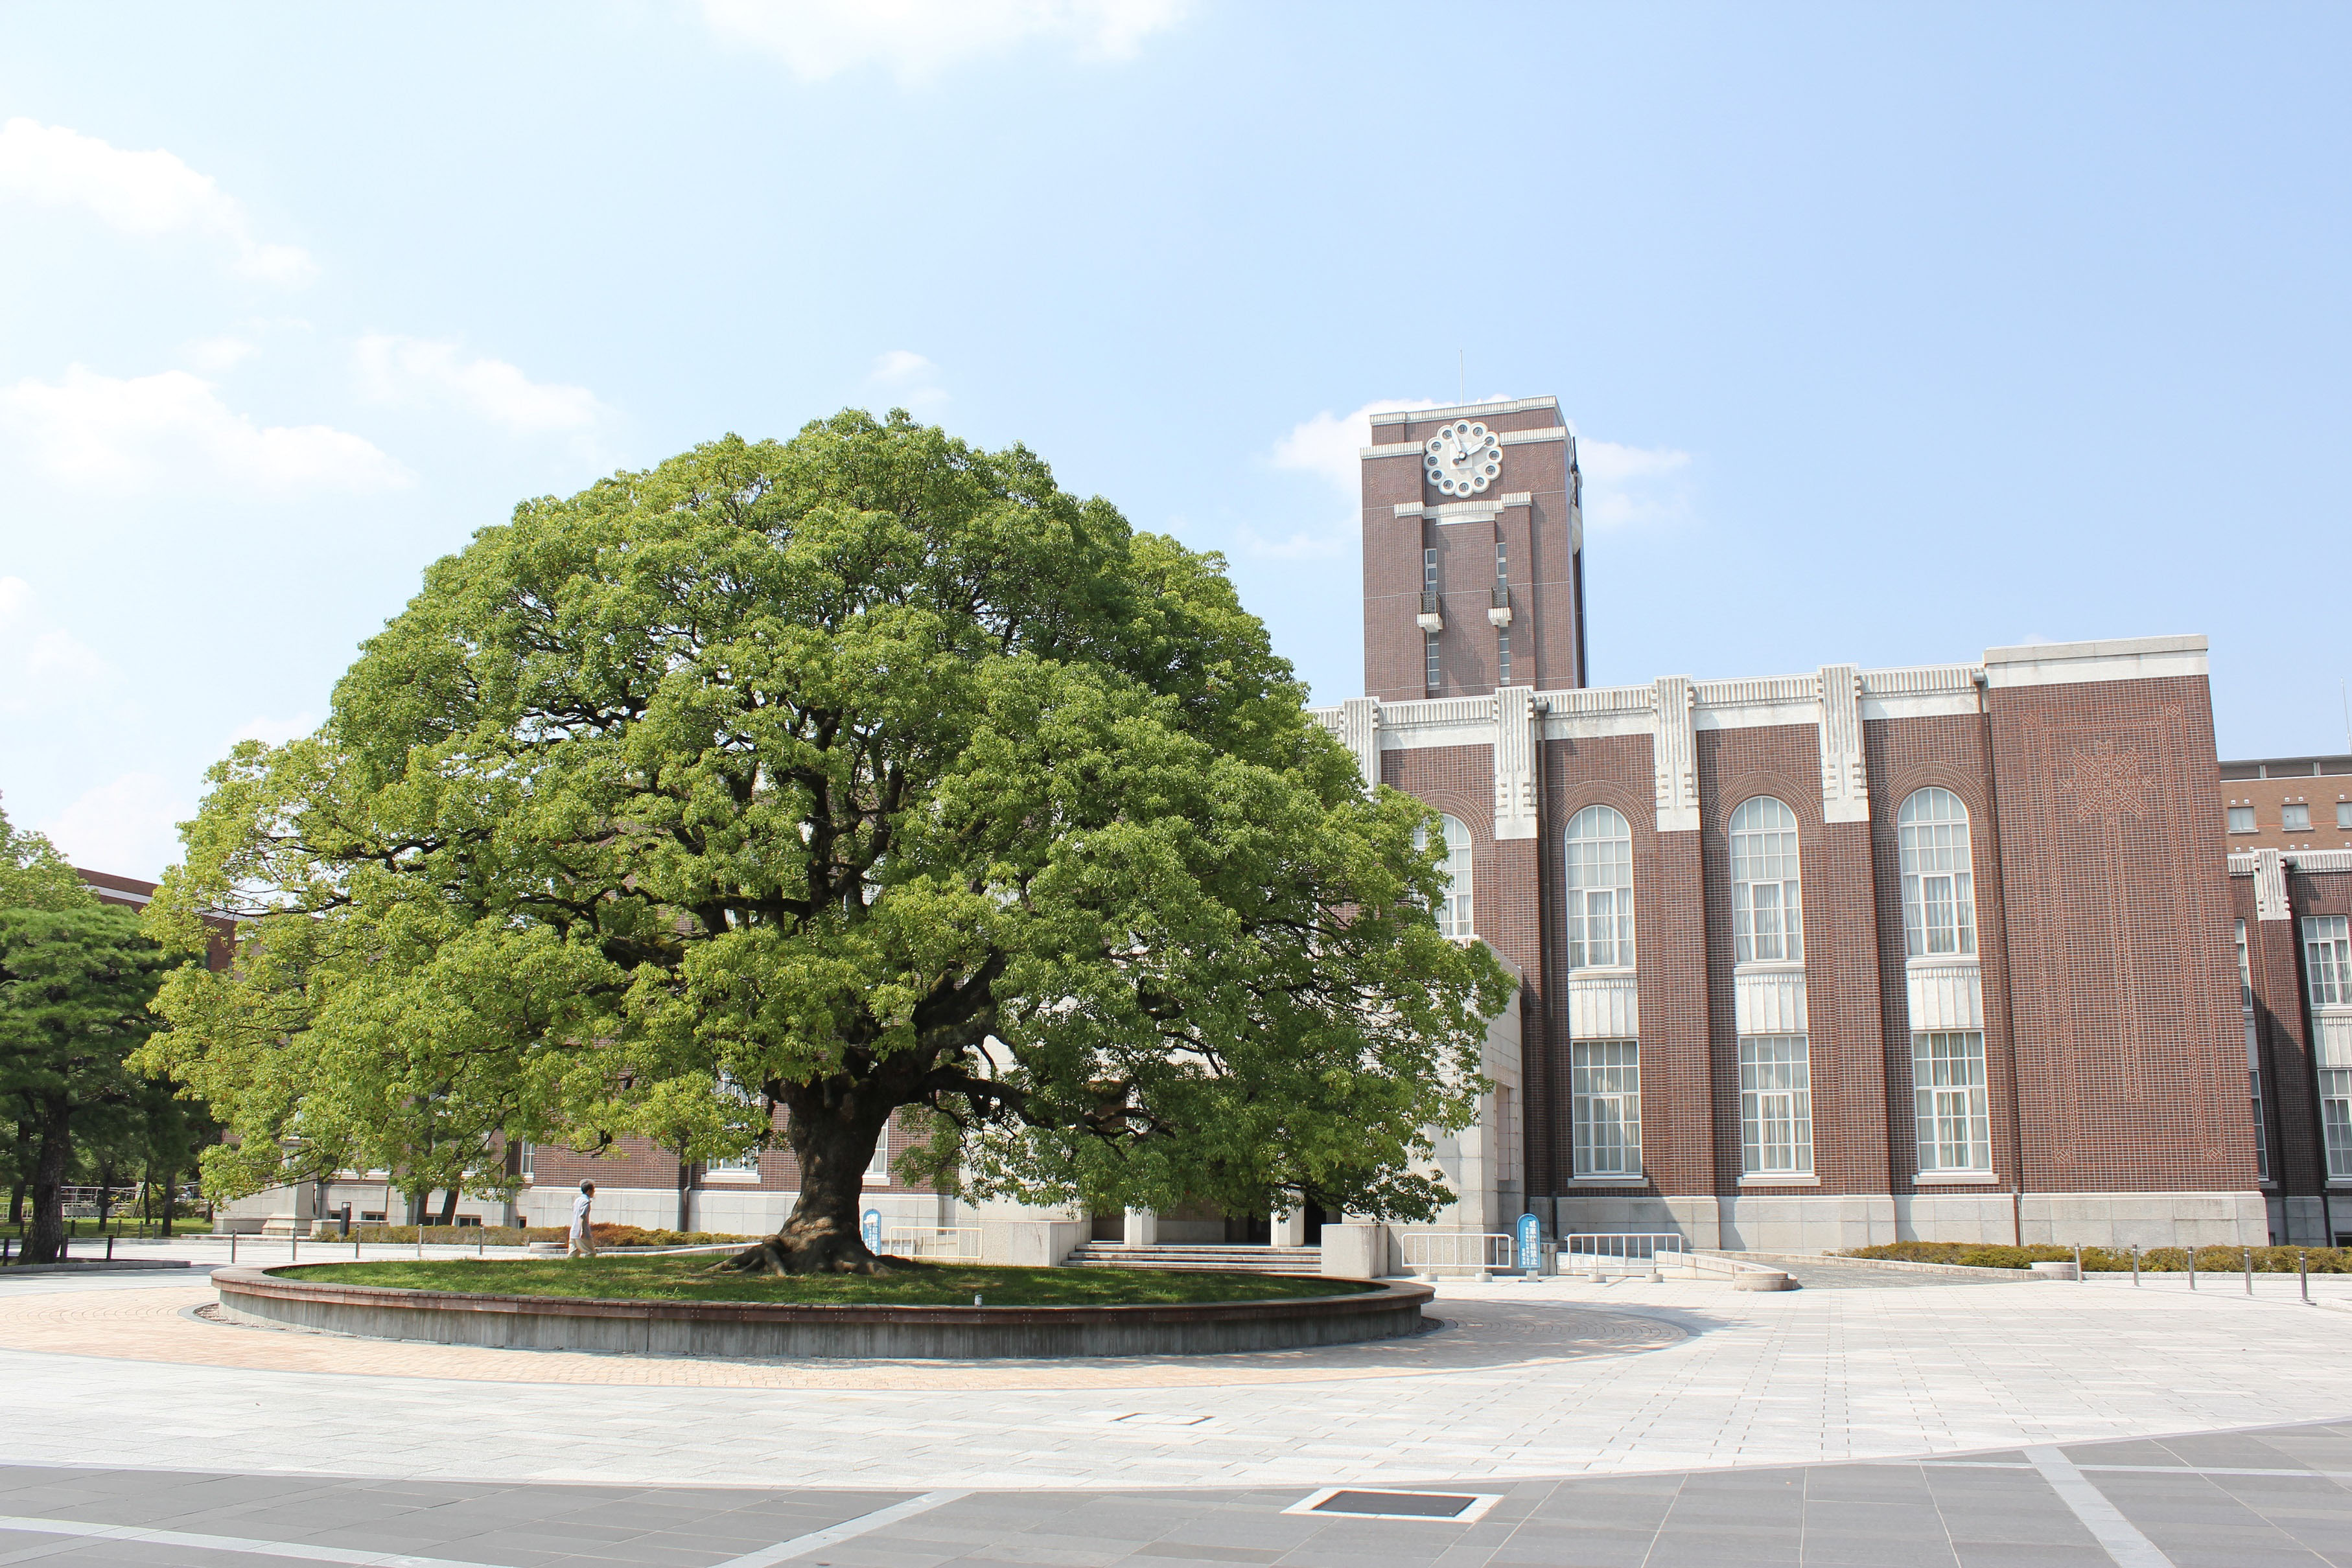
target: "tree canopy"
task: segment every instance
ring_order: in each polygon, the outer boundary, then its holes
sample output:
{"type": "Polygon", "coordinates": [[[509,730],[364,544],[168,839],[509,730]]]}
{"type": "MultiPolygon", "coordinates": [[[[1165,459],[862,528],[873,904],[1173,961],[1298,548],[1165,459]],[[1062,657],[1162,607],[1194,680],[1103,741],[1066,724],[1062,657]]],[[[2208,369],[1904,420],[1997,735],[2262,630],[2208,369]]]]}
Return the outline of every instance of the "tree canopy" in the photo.
{"type": "Polygon", "coordinates": [[[150,910],[151,928],[193,948],[207,908],[251,916],[234,971],[178,970],[159,1003],[170,1024],[149,1055],[199,1089],[236,1133],[237,1180],[449,1151],[475,1183],[503,1179],[498,1136],[589,1145],[635,1132],[705,1160],[763,1142],[780,1107],[803,1183],[794,1218],[759,1256],[771,1268],[869,1267],[854,1228],[860,1173],[894,1111],[932,1134],[900,1166],[979,1196],[1167,1207],[1188,1198],[1259,1213],[1302,1203],[1423,1216],[1447,1196],[1421,1169],[1431,1127],[1460,1127],[1472,1113],[1484,1023],[1507,999],[1508,975],[1484,949],[1437,934],[1435,854],[1413,846],[1432,815],[1402,794],[1367,791],[1212,557],[1131,528],[1108,502],[1068,497],[1027,449],[980,452],[907,418],[845,412],[780,444],[727,438],[564,498],[534,499],[427,571],[422,592],[362,651],[317,735],[274,747],[246,741],[215,769],[187,852],[150,910]]]}

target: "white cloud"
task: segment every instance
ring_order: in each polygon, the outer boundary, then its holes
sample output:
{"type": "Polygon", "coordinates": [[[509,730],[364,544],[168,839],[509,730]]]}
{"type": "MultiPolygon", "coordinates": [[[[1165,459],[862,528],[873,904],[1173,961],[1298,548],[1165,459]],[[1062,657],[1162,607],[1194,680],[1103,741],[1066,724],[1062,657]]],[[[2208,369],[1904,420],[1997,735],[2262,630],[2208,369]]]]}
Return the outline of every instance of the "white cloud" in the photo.
{"type": "Polygon", "coordinates": [[[94,870],[152,880],[181,856],[176,823],[194,815],[193,806],[158,775],[133,771],[88,790],[39,827],[74,865],[94,870]]]}
{"type": "Polygon", "coordinates": [[[1273,461],[1276,467],[1320,474],[1345,496],[1354,497],[1360,491],[1360,448],[1372,444],[1370,418],[1375,413],[1425,409],[1439,406],[1433,399],[1375,401],[1340,416],[1324,412],[1297,425],[1276,445],[1273,461]]]}
{"type": "Polygon", "coordinates": [[[231,250],[233,270],[280,285],[305,282],[318,271],[309,254],[299,247],[263,243],[252,235],[242,205],[169,151],[124,151],[95,137],[17,116],[0,125],[0,193],[53,206],[79,206],[125,235],[149,239],[190,233],[224,244],[231,250]]]}
{"type": "Polygon", "coordinates": [[[181,352],[198,371],[219,371],[231,369],[257,351],[257,345],[229,334],[192,340],[183,346],[181,352]]]}
{"type": "Polygon", "coordinates": [[[861,67],[879,66],[907,84],[927,80],[952,65],[1037,40],[1067,44],[1083,56],[1114,59],[1132,58],[1146,37],[1176,26],[1190,8],[1189,0],[703,0],[704,17],[717,34],[773,54],[802,81],[819,81],[861,67]]]}
{"type": "Polygon", "coordinates": [[[314,733],[320,722],[311,712],[304,711],[287,718],[257,716],[237,728],[229,737],[229,745],[247,739],[258,739],[274,746],[314,733]]]}
{"type": "Polygon", "coordinates": [[[373,491],[405,486],[411,478],[399,465],[362,436],[322,425],[266,426],[226,405],[213,384],[182,370],[130,379],[110,378],[74,365],[58,384],[27,379],[0,392],[0,433],[16,437],[26,459],[68,487],[122,494],[196,486],[273,497],[314,490],[373,491]]]}
{"type": "Polygon", "coordinates": [[[1588,526],[1600,530],[1669,524],[1685,519],[1692,510],[1687,485],[1692,455],[1676,449],[1636,447],[1580,436],[1576,446],[1585,483],[1583,511],[1588,526]]]}
{"type": "Polygon", "coordinates": [[[892,350],[878,356],[867,379],[868,385],[887,392],[898,404],[912,410],[948,402],[950,395],[939,383],[939,367],[920,354],[903,350],[892,350]]]}
{"type": "Polygon", "coordinates": [[[356,360],[362,392],[376,401],[390,403],[438,403],[482,418],[518,434],[582,432],[594,425],[610,412],[588,389],[569,384],[535,382],[509,362],[486,357],[467,357],[456,343],[380,334],[363,337],[357,345],[356,360]]]}
{"type": "Polygon", "coordinates": [[[82,710],[115,683],[117,672],[106,658],[44,612],[30,584],[19,577],[0,577],[0,716],[23,716],[43,711],[82,710]]]}

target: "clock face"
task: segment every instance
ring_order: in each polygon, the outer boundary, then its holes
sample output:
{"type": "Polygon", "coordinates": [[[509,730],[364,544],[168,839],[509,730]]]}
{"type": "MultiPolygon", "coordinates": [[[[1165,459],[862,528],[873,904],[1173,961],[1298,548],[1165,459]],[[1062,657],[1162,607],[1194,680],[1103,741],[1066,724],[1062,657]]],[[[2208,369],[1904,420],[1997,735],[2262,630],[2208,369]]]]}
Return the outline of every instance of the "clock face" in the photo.
{"type": "Polygon", "coordinates": [[[1483,493],[1500,473],[1499,438],[1481,423],[1465,420],[1454,423],[1425,442],[1424,465],[1429,481],[1444,495],[1467,496],[1483,493]]]}

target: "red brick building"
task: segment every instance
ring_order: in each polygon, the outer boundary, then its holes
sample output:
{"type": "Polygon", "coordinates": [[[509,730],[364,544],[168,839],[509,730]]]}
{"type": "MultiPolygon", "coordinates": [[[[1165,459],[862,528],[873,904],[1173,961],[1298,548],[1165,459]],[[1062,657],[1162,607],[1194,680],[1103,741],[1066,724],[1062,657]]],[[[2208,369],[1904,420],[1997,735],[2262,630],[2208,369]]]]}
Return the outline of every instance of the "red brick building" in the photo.
{"type": "MultiPolygon", "coordinates": [[[[1580,476],[1573,437],[1549,398],[1378,415],[1362,462],[1365,695],[1318,712],[1371,780],[1409,791],[1441,811],[1454,886],[1439,917],[1451,935],[1485,940],[1521,975],[1518,998],[1490,1027],[1481,1119],[1437,1145],[1435,1166],[1463,1196],[1444,1226],[1492,1232],[1529,1210],[1555,1232],[1677,1231],[1692,1246],[1813,1250],[1906,1239],[2119,1244],[2326,1242],[2352,1225],[2352,758],[2220,764],[2201,637],[1993,648],[1976,663],[1588,687],[1580,476]]],[[[685,1167],[665,1152],[634,1145],[594,1157],[536,1149],[520,1210],[543,1224],[563,1217],[579,1179],[598,1182],[600,1218],[751,1232],[782,1220],[798,1183],[782,1150],[733,1167],[685,1167]]],[[[981,1209],[898,1184],[880,1160],[868,1179],[886,1226],[1025,1226],[1052,1258],[1084,1235],[1214,1241],[1215,1217],[1039,1215],[981,1209]]],[[[1273,1240],[1304,1240],[1304,1220],[1275,1217],[1273,1240]]]]}

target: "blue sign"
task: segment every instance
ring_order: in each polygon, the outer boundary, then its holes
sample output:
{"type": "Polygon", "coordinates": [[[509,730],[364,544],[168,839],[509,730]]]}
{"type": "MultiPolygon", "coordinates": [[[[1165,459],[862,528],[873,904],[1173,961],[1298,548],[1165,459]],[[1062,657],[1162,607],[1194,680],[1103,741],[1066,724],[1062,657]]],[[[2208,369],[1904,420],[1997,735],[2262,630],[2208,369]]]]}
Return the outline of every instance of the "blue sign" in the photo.
{"type": "Polygon", "coordinates": [[[1542,1234],[1541,1226],[1538,1217],[1530,1212],[1520,1215],[1517,1227],[1517,1265],[1523,1270],[1533,1270],[1540,1265],[1542,1234]]]}
{"type": "Polygon", "coordinates": [[[882,1220],[878,1210],[869,1208],[864,1212],[861,1222],[861,1239],[869,1251],[878,1253],[882,1246],[882,1220]]]}

